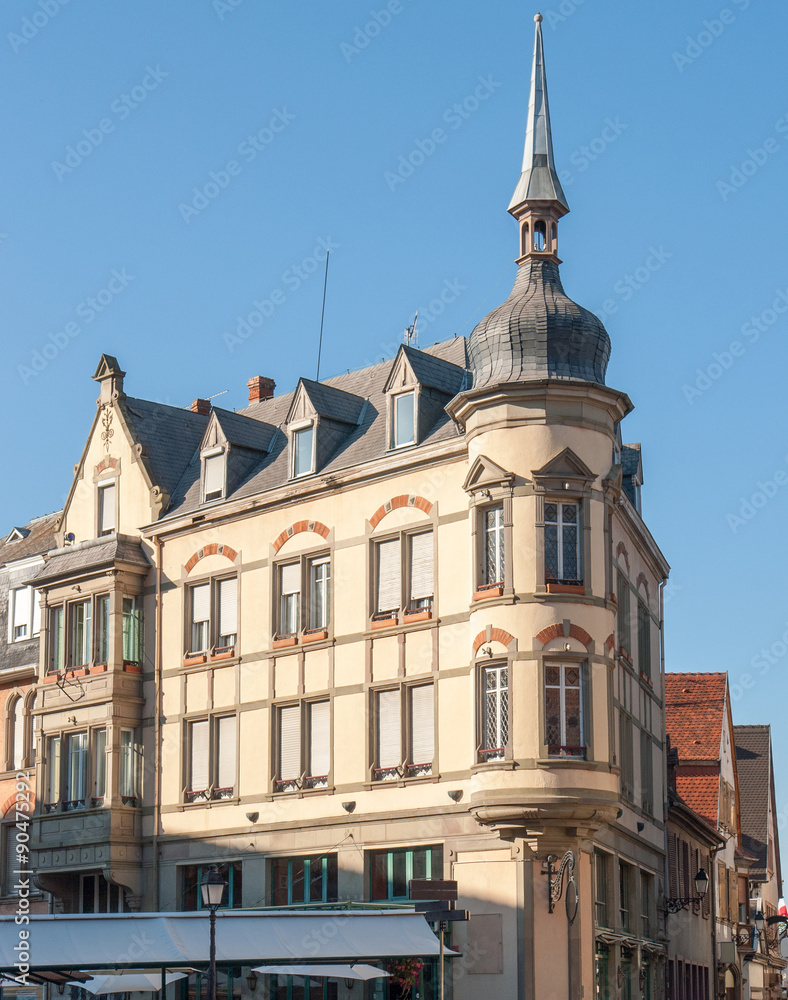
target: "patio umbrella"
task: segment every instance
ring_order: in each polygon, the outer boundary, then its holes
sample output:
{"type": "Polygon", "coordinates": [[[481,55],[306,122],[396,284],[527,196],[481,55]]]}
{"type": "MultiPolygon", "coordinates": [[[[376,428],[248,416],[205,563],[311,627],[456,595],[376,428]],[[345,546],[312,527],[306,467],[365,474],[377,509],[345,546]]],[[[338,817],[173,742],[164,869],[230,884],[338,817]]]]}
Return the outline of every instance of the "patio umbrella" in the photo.
{"type": "Polygon", "coordinates": [[[365,981],[372,979],[390,977],[388,972],[366,964],[358,964],[354,965],[295,965],[261,966],[254,969],[255,973],[274,975],[289,975],[313,978],[340,978],[365,981]]]}
{"type": "MultiPolygon", "coordinates": [[[[156,992],[160,990],[162,977],[159,970],[134,972],[95,976],[86,982],[71,981],[67,985],[78,986],[95,995],[131,992],[156,992]]],[[[166,980],[167,984],[184,978],[188,974],[183,972],[171,972],[166,974],[166,980]]]]}

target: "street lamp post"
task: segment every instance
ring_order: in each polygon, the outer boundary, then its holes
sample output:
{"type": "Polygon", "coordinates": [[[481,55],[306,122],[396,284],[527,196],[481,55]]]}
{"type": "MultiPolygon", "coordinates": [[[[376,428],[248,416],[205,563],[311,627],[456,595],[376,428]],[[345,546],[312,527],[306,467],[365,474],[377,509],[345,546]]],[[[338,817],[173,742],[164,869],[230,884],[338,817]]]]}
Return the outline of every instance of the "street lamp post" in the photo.
{"type": "Polygon", "coordinates": [[[210,910],[210,945],[208,979],[207,1000],[216,1000],[216,965],[215,928],[216,910],[221,904],[226,884],[215,866],[211,866],[201,881],[202,905],[210,910]]]}

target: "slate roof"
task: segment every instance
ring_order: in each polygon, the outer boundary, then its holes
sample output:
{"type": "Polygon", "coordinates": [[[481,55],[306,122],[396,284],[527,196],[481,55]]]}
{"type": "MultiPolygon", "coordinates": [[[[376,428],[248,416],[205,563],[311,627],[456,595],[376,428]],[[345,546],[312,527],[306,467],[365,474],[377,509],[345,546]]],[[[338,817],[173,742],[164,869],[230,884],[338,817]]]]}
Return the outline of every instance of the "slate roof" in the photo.
{"type": "Polygon", "coordinates": [[[624,476],[629,476],[641,473],[641,443],[623,444],[621,453],[622,465],[622,472],[624,476]]]}
{"type": "Polygon", "coordinates": [[[127,396],[123,401],[127,413],[131,418],[134,429],[140,441],[146,449],[156,482],[171,495],[179,482],[195,451],[199,446],[209,417],[190,410],[127,396]]]}
{"type": "Polygon", "coordinates": [[[79,543],[54,551],[47,561],[30,580],[31,583],[39,584],[57,579],[65,575],[71,575],[109,565],[127,564],[147,569],[151,566],[144,554],[140,541],[134,537],[118,534],[114,534],[79,543]]]}
{"type": "Polygon", "coordinates": [[[420,384],[436,389],[453,397],[464,388],[467,379],[466,364],[464,359],[462,366],[448,362],[407,345],[403,345],[402,350],[409,362],[420,384]]]}
{"type": "Polygon", "coordinates": [[[550,260],[527,258],[519,265],[513,289],[508,299],[479,322],[469,336],[469,353],[475,388],[525,380],[564,379],[588,381],[604,385],[611,342],[603,324],[593,313],[574,302],[564,292],[557,263],[550,260]]]}
{"type": "Polygon", "coordinates": [[[264,423],[239,413],[214,407],[212,411],[228,443],[235,446],[263,452],[267,451],[270,441],[275,429],[264,423]]]}
{"type": "MultiPolygon", "coordinates": [[[[348,431],[318,471],[319,475],[350,468],[384,457],[388,451],[387,409],[384,388],[395,362],[390,359],[369,367],[317,382],[301,380],[318,412],[330,419],[346,423],[348,431]]],[[[250,405],[232,416],[241,418],[251,441],[255,439],[253,426],[244,421],[251,420],[263,424],[267,451],[235,487],[231,486],[230,496],[235,499],[251,496],[286,484],[289,479],[289,463],[285,425],[296,393],[292,391],[250,405]]],[[[416,362],[432,381],[440,381],[446,387],[461,385],[467,369],[467,344],[462,336],[420,350],[409,348],[416,356],[416,362]]],[[[201,506],[199,439],[194,446],[177,485],[171,493],[171,503],[164,516],[186,513],[201,506]]],[[[419,446],[455,439],[456,429],[449,415],[441,410],[430,427],[423,427],[419,446]]],[[[222,411],[221,419],[223,428],[226,411],[222,411]]]]}
{"type": "Polygon", "coordinates": [[[11,529],[4,533],[0,548],[0,566],[43,554],[54,546],[54,531],[55,523],[63,511],[57,511],[31,520],[23,529],[25,537],[11,541],[5,541],[11,533],[11,529]]]}
{"type": "Polygon", "coordinates": [[[740,725],[734,726],[743,848],[757,859],[750,872],[752,878],[765,881],[767,877],[768,855],[768,815],[772,778],[770,727],[766,725],[740,725]]]}
{"type": "Polygon", "coordinates": [[[715,673],[680,673],[666,672],[665,677],[665,717],[666,729],[671,739],[671,745],[678,750],[680,761],[719,761],[727,686],[727,674],[723,672],[715,673]]]}

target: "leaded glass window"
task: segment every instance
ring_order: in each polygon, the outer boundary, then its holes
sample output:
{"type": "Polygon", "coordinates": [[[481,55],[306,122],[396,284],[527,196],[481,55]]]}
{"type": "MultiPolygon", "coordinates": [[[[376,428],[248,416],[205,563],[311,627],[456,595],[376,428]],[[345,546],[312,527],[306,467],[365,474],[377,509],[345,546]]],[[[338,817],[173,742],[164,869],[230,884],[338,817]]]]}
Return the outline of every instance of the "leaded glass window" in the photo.
{"type": "Polygon", "coordinates": [[[505,578],[504,561],[504,537],[503,506],[498,506],[485,510],[485,565],[484,584],[491,584],[503,582],[505,578]]]}
{"type": "Polygon", "coordinates": [[[508,669],[507,665],[494,665],[483,668],[483,699],[484,709],[482,743],[480,755],[483,760],[492,760],[503,759],[509,738],[509,712],[508,669]]]}
{"type": "Polygon", "coordinates": [[[579,548],[579,503],[549,502],[545,504],[545,581],[571,585],[581,583],[579,548]]]}
{"type": "Polygon", "coordinates": [[[557,665],[547,664],[545,668],[545,740],[549,756],[571,756],[585,758],[586,749],[584,743],[582,693],[582,668],[578,665],[557,665]]]}

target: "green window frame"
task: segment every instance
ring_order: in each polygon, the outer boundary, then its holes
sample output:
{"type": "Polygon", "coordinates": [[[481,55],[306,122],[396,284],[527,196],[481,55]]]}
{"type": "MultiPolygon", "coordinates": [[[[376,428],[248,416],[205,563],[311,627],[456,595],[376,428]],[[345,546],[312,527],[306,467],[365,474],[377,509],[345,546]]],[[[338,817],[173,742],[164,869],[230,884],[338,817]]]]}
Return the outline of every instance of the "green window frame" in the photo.
{"type": "Polygon", "coordinates": [[[123,645],[123,661],[140,667],[142,664],[143,624],[141,601],[140,597],[123,597],[122,625],[123,645]]]}
{"type": "Polygon", "coordinates": [[[431,845],[424,847],[403,848],[368,852],[369,882],[369,901],[402,901],[408,899],[408,884],[411,879],[434,878],[443,878],[443,849],[441,845],[431,845]]]}
{"type": "Polygon", "coordinates": [[[317,903],[336,902],[338,898],[337,887],[337,854],[314,856],[273,858],[270,863],[271,903],[275,906],[287,906],[305,903],[317,903]]]}

